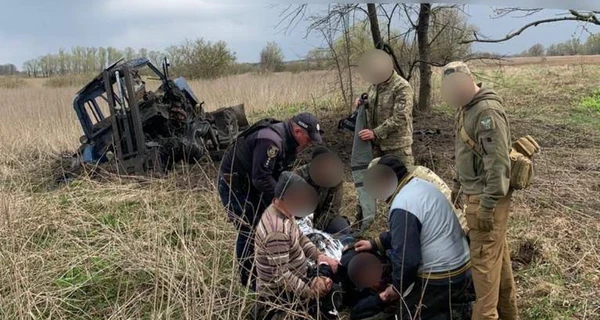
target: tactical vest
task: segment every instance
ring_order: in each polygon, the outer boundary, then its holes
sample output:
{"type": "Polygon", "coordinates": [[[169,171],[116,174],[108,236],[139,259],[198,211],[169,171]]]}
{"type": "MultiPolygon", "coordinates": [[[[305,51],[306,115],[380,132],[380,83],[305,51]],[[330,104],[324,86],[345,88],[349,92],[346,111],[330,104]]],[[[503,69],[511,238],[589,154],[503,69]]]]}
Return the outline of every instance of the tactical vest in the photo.
{"type": "MultiPolygon", "coordinates": [[[[288,150],[285,150],[285,135],[286,137],[285,129],[283,129],[273,125],[283,122],[272,118],[267,118],[258,121],[237,135],[235,142],[229,147],[234,149],[234,156],[232,160],[232,164],[241,166],[237,168],[247,174],[250,174],[252,170],[253,155],[253,151],[247,140],[251,135],[261,129],[268,128],[276,132],[283,140],[282,146],[284,154],[288,150]]],[[[276,171],[283,171],[282,168],[276,168],[276,171]]]]}

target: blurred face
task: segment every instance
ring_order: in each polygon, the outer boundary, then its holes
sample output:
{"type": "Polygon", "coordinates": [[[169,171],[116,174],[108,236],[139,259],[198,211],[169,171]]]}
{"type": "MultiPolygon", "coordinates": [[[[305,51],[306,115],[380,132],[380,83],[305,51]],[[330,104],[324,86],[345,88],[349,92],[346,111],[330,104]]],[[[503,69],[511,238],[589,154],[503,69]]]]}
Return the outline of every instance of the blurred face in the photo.
{"type": "Polygon", "coordinates": [[[332,153],[326,153],[316,156],[311,162],[309,168],[310,179],[315,182],[318,186],[329,188],[337,186],[343,179],[343,166],[340,158],[336,155],[332,153]]]}
{"type": "Polygon", "coordinates": [[[363,180],[365,191],[370,195],[379,200],[385,200],[392,196],[396,190],[399,182],[395,172],[388,166],[377,164],[365,171],[364,179],[363,180]]]}
{"type": "Polygon", "coordinates": [[[378,286],[381,280],[383,272],[383,266],[379,260],[373,255],[369,253],[363,253],[358,256],[354,258],[360,260],[357,262],[361,264],[360,270],[356,272],[355,279],[357,285],[364,288],[373,288],[378,286]]]}
{"type": "Polygon", "coordinates": [[[302,151],[312,143],[312,141],[307,131],[302,128],[296,124],[292,122],[292,134],[294,137],[297,143],[298,143],[297,152],[301,152],[302,151]]]}
{"type": "Polygon", "coordinates": [[[393,63],[391,57],[386,52],[376,49],[368,51],[360,58],[358,71],[363,79],[367,82],[374,84],[379,84],[389,79],[393,72],[393,63]]]}
{"type": "Polygon", "coordinates": [[[280,210],[289,215],[299,218],[303,218],[313,213],[317,206],[317,195],[315,189],[306,183],[297,183],[289,186],[287,188],[282,199],[276,199],[275,203],[280,210]]]}
{"type": "Polygon", "coordinates": [[[451,106],[457,108],[467,105],[473,98],[477,91],[477,87],[472,77],[466,74],[457,72],[444,77],[442,84],[442,99],[451,106]]]}

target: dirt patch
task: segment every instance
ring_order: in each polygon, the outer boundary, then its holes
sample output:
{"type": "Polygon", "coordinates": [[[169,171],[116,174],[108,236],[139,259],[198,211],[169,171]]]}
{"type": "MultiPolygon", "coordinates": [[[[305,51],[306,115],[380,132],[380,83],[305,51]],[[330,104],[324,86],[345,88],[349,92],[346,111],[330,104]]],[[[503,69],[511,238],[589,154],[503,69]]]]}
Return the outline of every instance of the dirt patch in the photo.
{"type": "Polygon", "coordinates": [[[542,252],[538,245],[535,241],[531,239],[527,239],[519,243],[518,246],[513,254],[511,254],[511,259],[513,262],[513,264],[517,264],[517,268],[521,268],[529,265],[534,262],[542,260],[542,252]]]}

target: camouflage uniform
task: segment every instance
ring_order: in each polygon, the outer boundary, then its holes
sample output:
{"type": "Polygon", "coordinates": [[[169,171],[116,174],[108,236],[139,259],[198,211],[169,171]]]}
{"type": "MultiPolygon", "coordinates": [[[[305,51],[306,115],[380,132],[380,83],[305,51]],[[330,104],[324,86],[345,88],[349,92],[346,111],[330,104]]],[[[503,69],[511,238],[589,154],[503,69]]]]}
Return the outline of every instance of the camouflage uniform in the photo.
{"type": "Polygon", "coordinates": [[[378,156],[385,154],[393,154],[399,157],[406,165],[410,165],[414,164],[414,160],[412,152],[413,132],[412,120],[413,102],[413,91],[409,83],[394,71],[391,77],[384,82],[376,85],[371,85],[368,91],[368,107],[367,111],[368,125],[373,131],[376,137],[374,143],[378,152],[378,156]]]}
{"type": "MultiPolygon", "coordinates": [[[[518,319],[515,287],[510,258],[510,253],[506,239],[511,193],[509,189],[510,173],[510,126],[504,110],[502,100],[494,91],[482,88],[475,95],[472,101],[458,110],[456,120],[455,157],[456,161],[457,181],[467,197],[465,212],[469,229],[473,278],[477,298],[473,312],[473,319],[500,319],[507,320],[518,319]],[[478,225],[478,215],[489,210],[493,211],[493,229],[489,231],[481,230],[478,225]],[[482,153],[478,154],[460,138],[463,125],[467,135],[481,147],[482,153]]],[[[444,76],[457,72],[472,75],[465,63],[453,62],[444,67],[444,76]]]]}
{"type": "Polygon", "coordinates": [[[340,215],[340,211],[343,197],[343,182],[332,188],[322,187],[315,184],[310,177],[309,170],[309,164],[302,166],[295,170],[295,173],[299,175],[317,191],[318,197],[317,207],[314,213],[313,228],[320,230],[326,230],[331,221],[336,217],[340,215]]]}

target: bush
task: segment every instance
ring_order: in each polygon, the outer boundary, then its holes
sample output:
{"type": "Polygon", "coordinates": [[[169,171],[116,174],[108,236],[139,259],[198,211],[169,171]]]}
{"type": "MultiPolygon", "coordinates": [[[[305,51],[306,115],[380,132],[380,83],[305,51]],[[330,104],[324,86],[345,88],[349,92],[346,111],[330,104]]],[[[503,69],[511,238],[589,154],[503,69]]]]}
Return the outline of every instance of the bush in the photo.
{"type": "Polygon", "coordinates": [[[188,78],[216,78],[230,73],[233,66],[236,60],[235,54],[227,46],[226,42],[220,41],[214,43],[200,39],[193,41],[188,40],[177,46],[172,46],[166,49],[174,74],[188,78]]]}
{"type": "Polygon", "coordinates": [[[260,64],[262,71],[266,71],[271,72],[281,71],[283,63],[283,54],[281,48],[274,42],[269,42],[262,50],[260,53],[260,64]]]}

